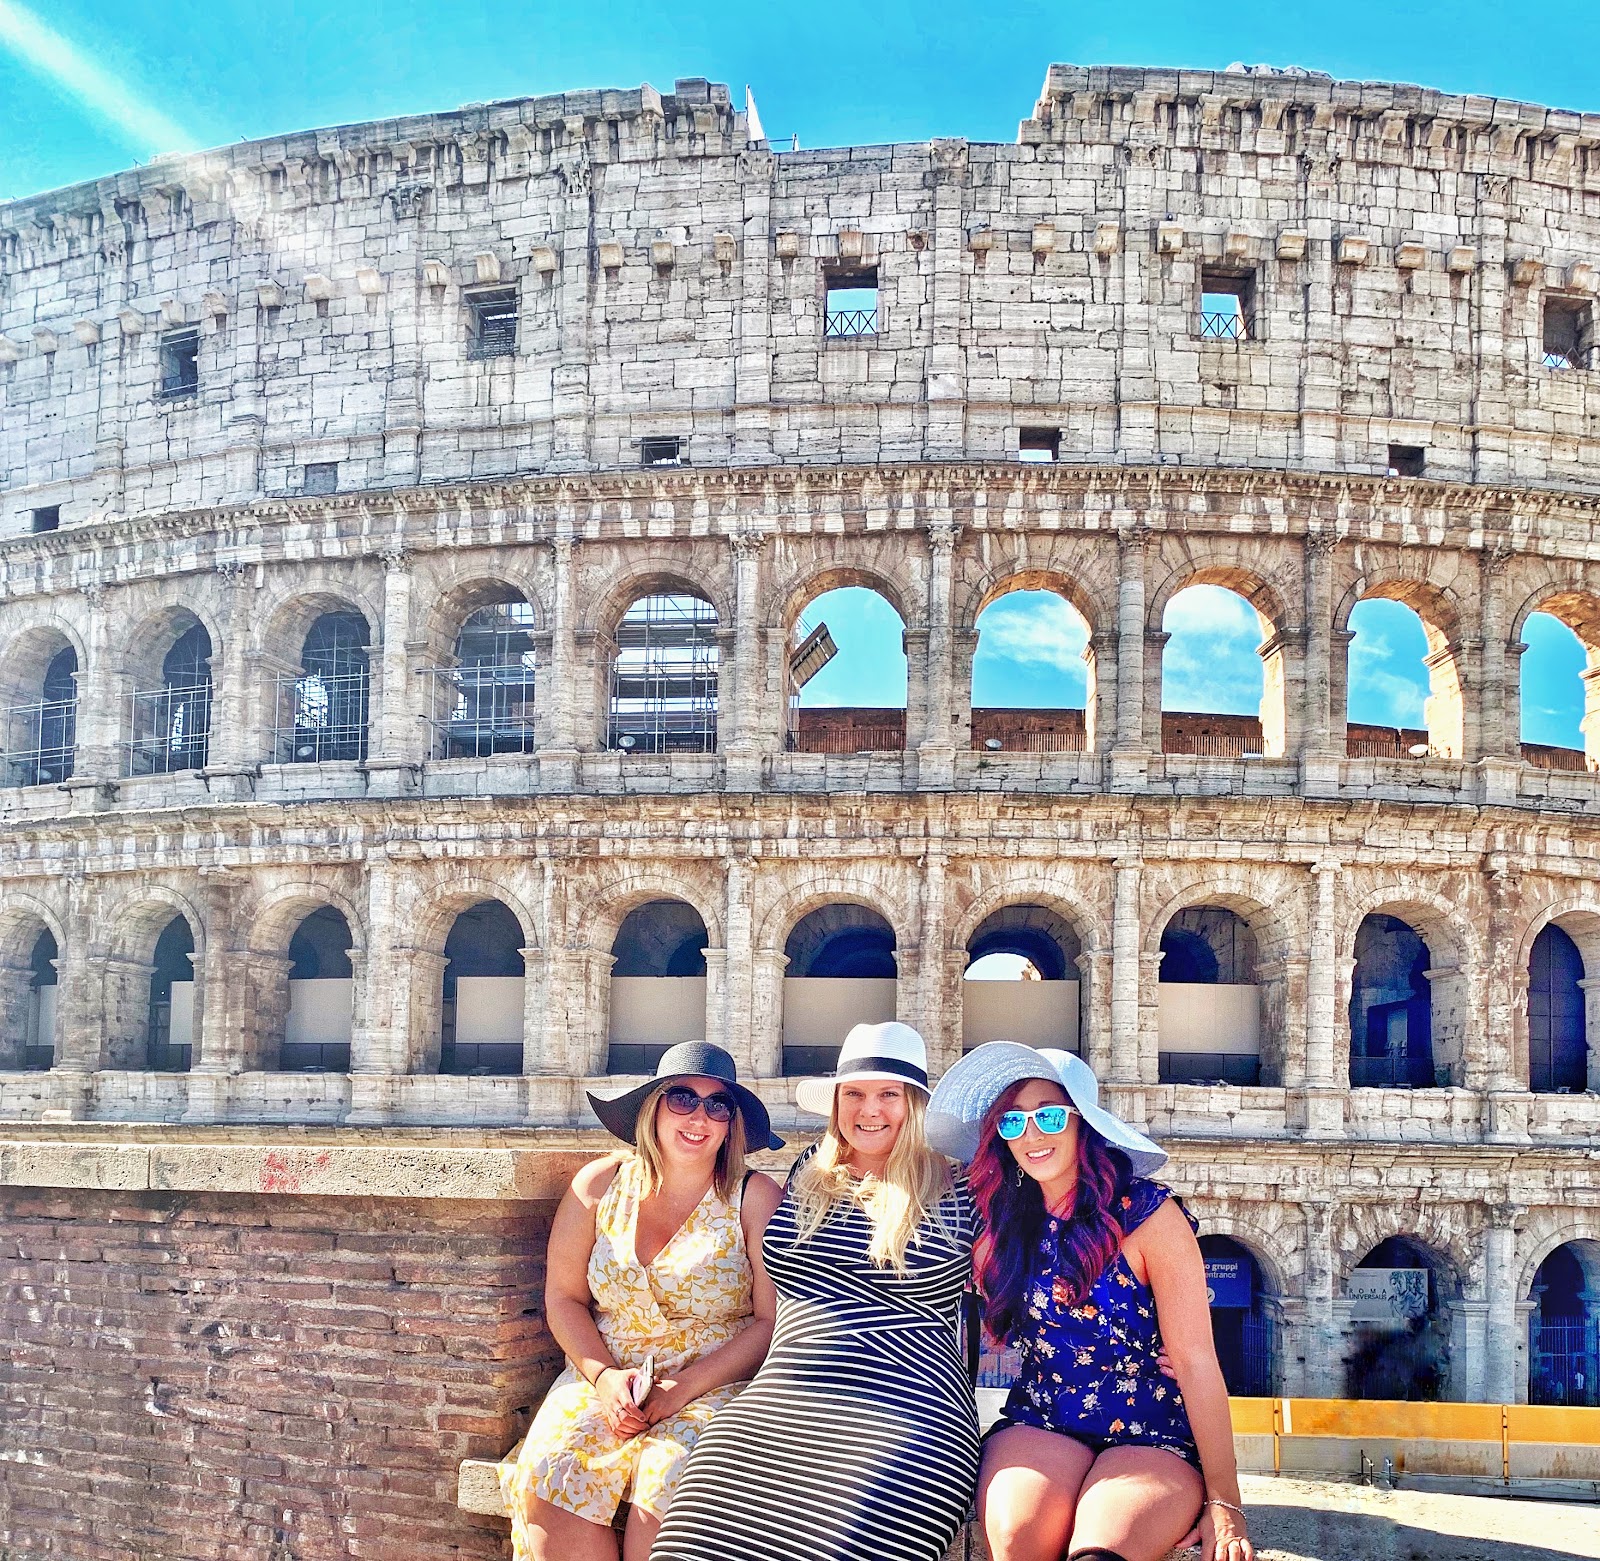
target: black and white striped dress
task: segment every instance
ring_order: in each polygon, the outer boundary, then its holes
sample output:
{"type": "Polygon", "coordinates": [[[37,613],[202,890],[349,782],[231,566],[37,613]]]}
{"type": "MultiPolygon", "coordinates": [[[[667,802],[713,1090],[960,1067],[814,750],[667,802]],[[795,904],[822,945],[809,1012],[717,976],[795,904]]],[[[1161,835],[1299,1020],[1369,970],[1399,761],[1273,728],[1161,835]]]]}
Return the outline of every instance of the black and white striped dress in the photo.
{"type": "Polygon", "coordinates": [[[948,1194],[908,1251],[905,1276],[874,1266],[868,1256],[872,1225],[859,1207],[835,1213],[809,1241],[798,1241],[795,1206],[787,1193],[768,1225],[762,1251],[779,1295],[770,1354],[749,1386],[712,1420],[690,1460],[651,1553],[652,1561],[940,1561],[958,1531],[974,1493],[979,1459],[979,1425],[956,1333],[960,1295],[969,1270],[974,1226],[972,1201],[963,1181],[948,1194]]]}

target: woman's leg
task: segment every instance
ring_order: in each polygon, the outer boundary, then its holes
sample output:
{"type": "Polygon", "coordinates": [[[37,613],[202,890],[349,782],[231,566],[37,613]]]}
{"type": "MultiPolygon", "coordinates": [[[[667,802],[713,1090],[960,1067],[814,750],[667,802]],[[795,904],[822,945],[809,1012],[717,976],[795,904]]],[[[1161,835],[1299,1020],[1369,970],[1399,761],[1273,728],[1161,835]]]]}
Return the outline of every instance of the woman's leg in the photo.
{"type": "Polygon", "coordinates": [[[1193,1526],[1204,1491],[1200,1473],[1176,1454],[1159,1448],[1125,1446],[1106,1449],[1096,1457],[1081,1484],[1071,1534],[1070,1552],[1101,1546],[1130,1561],[1160,1561],[1193,1526]]]}
{"type": "Polygon", "coordinates": [[[1092,1450],[1068,1437],[1033,1427],[1009,1426],[986,1438],[978,1485],[977,1510],[993,1561],[1060,1561],[1072,1528],[1080,1486],[1095,1459],[1092,1450]]]}
{"type": "Polygon", "coordinates": [[[630,1507],[625,1528],[622,1551],[622,1561],[647,1561],[660,1529],[662,1515],[654,1514],[637,1505],[630,1507]]]}
{"type": "Polygon", "coordinates": [[[591,1522],[552,1504],[535,1498],[529,1504],[526,1520],[526,1536],[530,1544],[529,1561],[619,1561],[616,1537],[611,1527],[591,1522]]]}

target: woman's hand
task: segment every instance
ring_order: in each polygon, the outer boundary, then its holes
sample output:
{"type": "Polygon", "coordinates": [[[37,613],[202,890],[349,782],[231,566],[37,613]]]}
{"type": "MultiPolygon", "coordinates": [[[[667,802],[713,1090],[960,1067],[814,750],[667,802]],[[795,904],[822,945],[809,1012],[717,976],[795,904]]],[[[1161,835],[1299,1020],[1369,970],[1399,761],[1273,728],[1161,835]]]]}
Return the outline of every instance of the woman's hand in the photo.
{"type": "Polygon", "coordinates": [[[644,1403],[640,1408],[645,1419],[653,1426],[672,1418],[682,1411],[697,1395],[687,1391],[680,1379],[658,1379],[644,1403]]]}
{"type": "Polygon", "coordinates": [[[1255,1551],[1247,1533],[1244,1518],[1232,1509],[1208,1501],[1202,1510],[1199,1525],[1201,1561],[1254,1561],[1255,1551]]]}
{"type": "Polygon", "coordinates": [[[649,1430],[649,1422],[634,1403],[632,1395],[637,1371],[613,1366],[601,1372],[594,1384],[602,1416],[613,1433],[624,1440],[649,1430]]]}

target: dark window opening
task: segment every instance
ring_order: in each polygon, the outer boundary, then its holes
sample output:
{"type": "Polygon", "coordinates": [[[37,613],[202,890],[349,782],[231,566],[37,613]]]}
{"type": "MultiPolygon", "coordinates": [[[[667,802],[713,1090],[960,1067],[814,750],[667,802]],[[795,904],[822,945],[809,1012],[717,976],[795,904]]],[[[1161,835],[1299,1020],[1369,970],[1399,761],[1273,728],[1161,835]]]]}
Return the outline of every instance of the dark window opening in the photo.
{"type": "Polygon", "coordinates": [[[203,767],[207,761],[212,692],[210,666],[213,646],[203,626],[195,624],[179,637],[163,659],[160,689],[135,692],[132,698],[132,731],[129,744],[128,774],[171,773],[203,767]]]}
{"type": "Polygon", "coordinates": [[[513,1039],[492,1024],[486,1030],[481,998],[459,984],[464,980],[525,979],[524,946],[527,940],[518,918],[500,901],[482,901],[459,914],[445,942],[440,1073],[482,1076],[521,1074],[523,1065],[520,1014],[514,1026],[520,1038],[513,1039]]]}
{"type": "Polygon", "coordinates": [[[1022,428],[1019,437],[1019,457],[1025,463],[1056,463],[1059,459],[1061,432],[1056,428],[1022,428]]]}
{"type": "Polygon", "coordinates": [[[160,394],[162,398],[179,398],[197,394],[199,377],[198,362],[200,337],[198,328],[190,327],[164,333],[160,343],[160,394]]]}
{"type": "MultiPolygon", "coordinates": [[[[343,914],[333,907],[323,906],[304,918],[288,944],[289,982],[353,980],[351,931],[343,914]]],[[[280,1046],[278,1065],[279,1071],[349,1072],[351,1048],[349,1041],[290,1039],[286,1036],[280,1046]]]]}
{"type": "Polygon", "coordinates": [[[338,463],[334,462],[307,463],[303,468],[302,479],[302,493],[309,495],[322,495],[336,493],[338,485],[338,463]]]}
{"type": "Polygon", "coordinates": [[[1584,963],[1576,945],[1568,934],[1554,924],[1544,927],[1533,942],[1529,964],[1528,1007],[1530,1089],[1537,1093],[1582,1093],[1588,1086],[1588,1055],[1584,963]]]}
{"type": "Polygon", "coordinates": [[[682,438],[676,437],[653,437],[640,440],[640,453],[641,465],[648,467],[657,466],[676,466],[686,464],[682,438]]]}
{"type": "Polygon", "coordinates": [[[1254,270],[1204,267],[1202,271],[1199,334],[1204,338],[1239,341],[1256,338],[1256,286],[1254,270]]]}
{"type": "Polygon", "coordinates": [[[1557,371],[1589,368],[1593,343],[1593,304],[1587,300],[1554,296],[1544,300],[1542,329],[1543,367],[1557,371]]]}
{"type": "Polygon", "coordinates": [[[33,533],[44,533],[59,530],[61,514],[60,506],[51,506],[37,507],[32,510],[32,521],[31,528],[33,533]]]}
{"type": "Polygon", "coordinates": [[[825,338],[844,339],[877,334],[879,326],[879,281],[877,267],[864,270],[829,273],[826,282],[825,315],[825,338]]]}
{"type": "Polygon", "coordinates": [[[146,1066],[157,1072],[189,1071],[192,1060],[193,1026],[194,940],[188,922],[180,914],[169,923],[156,942],[149,991],[146,1066]],[[173,988],[182,986],[189,1001],[179,1005],[173,988]]]}
{"type": "Polygon", "coordinates": [[[1388,448],[1388,475],[1392,477],[1421,477],[1425,475],[1426,451],[1424,447],[1390,444],[1388,448]]]}
{"type": "Polygon", "coordinates": [[[29,998],[25,1016],[22,1067],[30,1071],[48,1070],[53,1066],[56,1004],[58,946],[52,933],[44,928],[37,937],[29,962],[29,998]]]}
{"type": "Polygon", "coordinates": [[[366,757],[369,684],[369,663],[366,620],[360,613],[338,612],[321,615],[313,624],[304,643],[302,655],[303,674],[291,680],[288,729],[278,732],[278,761],[300,763],[361,760],[366,757]]]}
{"type": "Polygon", "coordinates": [[[501,288],[468,295],[467,302],[471,317],[471,339],[468,357],[479,359],[514,355],[516,351],[517,325],[517,289],[501,288]]]}

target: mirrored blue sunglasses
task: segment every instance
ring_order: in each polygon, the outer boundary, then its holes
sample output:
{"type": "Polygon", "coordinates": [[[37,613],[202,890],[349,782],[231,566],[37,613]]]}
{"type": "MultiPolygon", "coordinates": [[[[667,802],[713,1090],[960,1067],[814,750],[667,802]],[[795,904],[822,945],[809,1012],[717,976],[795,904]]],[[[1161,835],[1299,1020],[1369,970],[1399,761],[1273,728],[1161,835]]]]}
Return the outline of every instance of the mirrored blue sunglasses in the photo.
{"type": "Polygon", "coordinates": [[[997,1123],[998,1136],[1007,1141],[1013,1141],[1022,1137],[1031,1118],[1042,1134],[1053,1136],[1062,1133],[1066,1128],[1069,1118],[1076,1114],[1071,1107],[1059,1104],[1047,1104],[1030,1111],[1010,1110],[1001,1114],[997,1123]]]}

